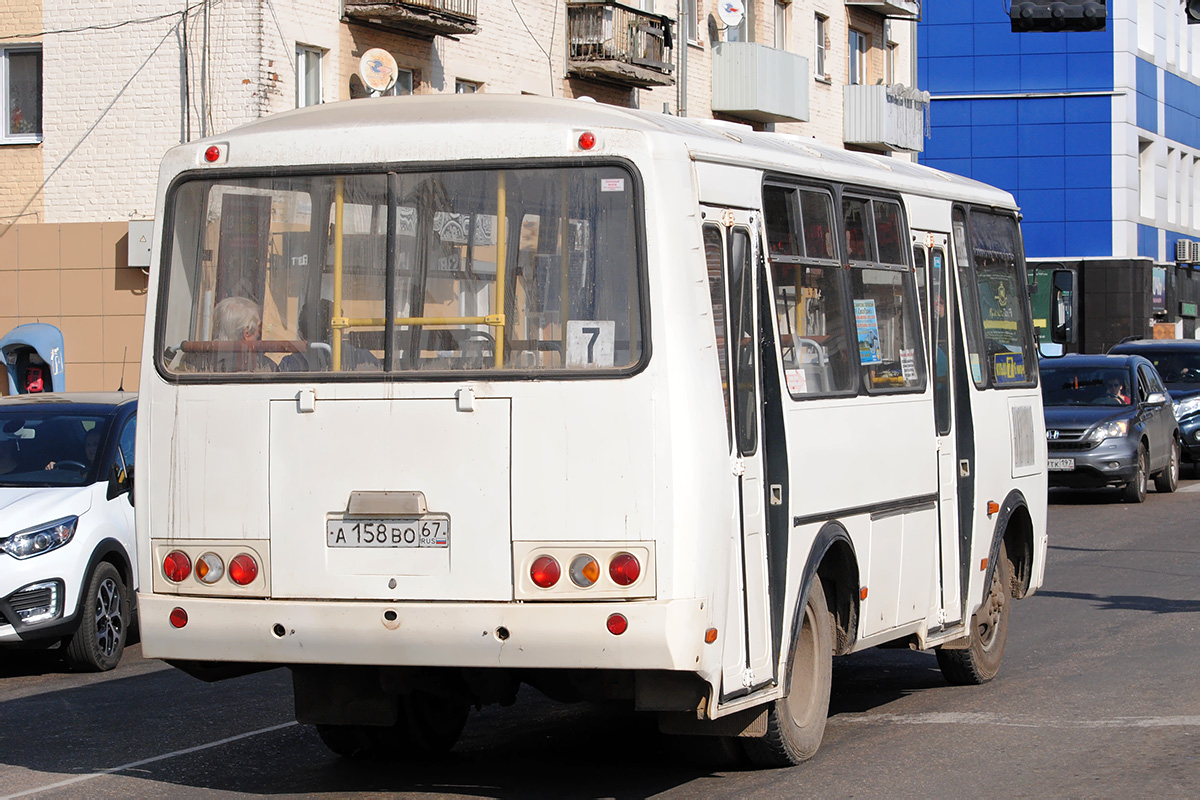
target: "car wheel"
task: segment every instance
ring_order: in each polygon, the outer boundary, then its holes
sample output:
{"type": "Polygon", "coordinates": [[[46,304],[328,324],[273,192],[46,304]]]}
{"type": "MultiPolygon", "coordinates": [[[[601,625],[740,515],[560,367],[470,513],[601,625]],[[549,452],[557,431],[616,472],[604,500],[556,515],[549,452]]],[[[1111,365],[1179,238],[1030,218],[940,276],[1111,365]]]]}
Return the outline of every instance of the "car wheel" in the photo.
{"type": "Polygon", "coordinates": [[[117,666],[122,656],[127,636],[131,602],[127,589],[117,569],[109,562],[101,562],[95,569],[87,583],[79,614],[81,623],[67,645],[67,657],[72,666],[83,671],[97,672],[110,670],[117,666]]]}
{"type": "Polygon", "coordinates": [[[1171,493],[1177,490],[1180,472],[1180,455],[1181,447],[1178,439],[1172,438],[1171,449],[1168,466],[1155,478],[1155,486],[1157,491],[1161,493],[1171,493]]]}
{"type": "Polygon", "coordinates": [[[1139,444],[1137,454],[1137,470],[1134,478],[1125,486],[1122,497],[1126,502],[1137,503],[1143,502],[1146,498],[1148,487],[1148,456],[1144,444],[1139,444]]]}

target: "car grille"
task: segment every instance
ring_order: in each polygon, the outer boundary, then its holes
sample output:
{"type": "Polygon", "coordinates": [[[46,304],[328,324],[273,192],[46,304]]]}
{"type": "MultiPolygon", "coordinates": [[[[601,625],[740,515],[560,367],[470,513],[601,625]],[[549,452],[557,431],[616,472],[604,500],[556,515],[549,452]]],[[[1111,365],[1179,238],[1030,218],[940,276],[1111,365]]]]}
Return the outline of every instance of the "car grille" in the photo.
{"type": "Polygon", "coordinates": [[[1078,451],[1092,449],[1096,445],[1084,438],[1088,431],[1086,427],[1080,428],[1047,428],[1047,447],[1049,451],[1078,451]],[[1056,433],[1058,438],[1051,438],[1056,433]]]}

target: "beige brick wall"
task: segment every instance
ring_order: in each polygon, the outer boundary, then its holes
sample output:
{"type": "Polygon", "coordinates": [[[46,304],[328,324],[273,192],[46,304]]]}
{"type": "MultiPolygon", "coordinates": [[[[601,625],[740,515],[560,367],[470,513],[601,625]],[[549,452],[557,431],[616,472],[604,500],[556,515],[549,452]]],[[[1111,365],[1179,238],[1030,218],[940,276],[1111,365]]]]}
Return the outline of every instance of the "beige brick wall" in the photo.
{"type": "MultiPolygon", "coordinates": [[[[0,145],[0,230],[16,222],[40,221],[44,219],[42,199],[39,189],[43,179],[41,144],[0,145]]],[[[0,44],[7,46],[41,41],[39,34],[42,30],[42,0],[4,0],[0,21],[0,44]]]]}
{"type": "Polygon", "coordinates": [[[148,276],[140,269],[127,266],[127,223],[21,224],[0,233],[0,336],[19,324],[38,322],[54,324],[63,332],[67,386],[71,391],[116,390],[121,384],[124,361],[124,389],[136,391],[148,276]]]}

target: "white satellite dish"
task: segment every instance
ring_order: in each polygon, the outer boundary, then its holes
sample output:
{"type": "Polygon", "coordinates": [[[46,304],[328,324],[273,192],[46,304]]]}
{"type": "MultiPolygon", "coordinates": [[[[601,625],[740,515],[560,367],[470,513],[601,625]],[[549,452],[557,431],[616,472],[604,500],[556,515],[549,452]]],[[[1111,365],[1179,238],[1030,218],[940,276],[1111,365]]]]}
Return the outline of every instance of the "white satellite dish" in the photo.
{"type": "Polygon", "coordinates": [[[717,12],[718,16],[726,28],[734,28],[740,26],[745,16],[745,4],[739,0],[720,0],[717,7],[717,12]]]}
{"type": "Polygon", "coordinates": [[[365,52],[360,59],[359,73],[366,87],[377,95],[389,90],[396,82],[398,68],[394,57],[388,52],[381,48],[372,48],[365,52]]]}

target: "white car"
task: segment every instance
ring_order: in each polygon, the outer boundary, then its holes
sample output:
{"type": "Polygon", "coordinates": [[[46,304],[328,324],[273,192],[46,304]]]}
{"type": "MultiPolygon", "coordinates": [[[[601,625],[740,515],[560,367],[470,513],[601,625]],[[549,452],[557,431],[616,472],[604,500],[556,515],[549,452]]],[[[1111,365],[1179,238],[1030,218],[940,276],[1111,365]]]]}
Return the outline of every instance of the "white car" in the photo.
{"type": "Polygon", "coordinates": [[[73,667],[91,671],[111,670],[119,663],[133,620],[133,605],[137,584],[132,487],[134,460],[136,393],[31,394],[0,398],[0,647],[47,648],[61,645],[73,667]]]}

